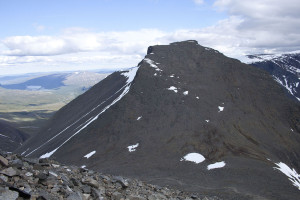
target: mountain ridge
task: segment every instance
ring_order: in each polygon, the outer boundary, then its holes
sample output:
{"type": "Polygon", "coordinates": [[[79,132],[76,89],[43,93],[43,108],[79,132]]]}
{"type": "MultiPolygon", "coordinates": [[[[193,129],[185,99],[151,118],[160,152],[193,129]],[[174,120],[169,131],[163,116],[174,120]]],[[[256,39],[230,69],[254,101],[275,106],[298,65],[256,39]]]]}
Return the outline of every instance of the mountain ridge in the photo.
{"type": "Polygon", "coordinates": [[[31,157],[50,157],[61,162],[74,164],[114,174],[122,174],[139,178],[164,185],[171,184],[185,190],[205,192],[215,194],[219,192],[228,194],[228,199],[237,195],[249,195],[255,198],[278,199],[286,198],[297,199],[300,193],[279,170],[273,170],[277,163],[283,162],[299,171],[299,103],[285,97],[282,88],[274,82],[268,73],[245,64],[235,59],[230,59],[215,50],[201,46],[194,40],[149,47],[148,53],[140,63],[135,78],[128,83],[129,78],[120,72],[114,73],[60,110],[56,114],[42,132],[41,136],[30,141],[17,151],[31,157]],[[190,153],[203,156],[204,160],[197,164],[185,161],[190,153]],[[207,170],[208,166],[223,161],[225,166],[219,169],[207,170]],[[124,89],[130,85],[130,90],[124,95],[124,89]],[[88,153],[92,153],[92,157],[84,158],[88,153]],[[118,98],[117,103],[106,109],[118,98]],[[82,115],[85,120],[81,120],[82,115]]]}
{"type": "Polygon", "coordinates": [[[264,70],[271,74],[277,82],[285,88],[288,94],[300,101],[300,91],[299,87],[300,71],[300,51],[291,52],[280,54],[267,54],[251,55],[247,55],[248,59],[247,63],[264,70]]]}

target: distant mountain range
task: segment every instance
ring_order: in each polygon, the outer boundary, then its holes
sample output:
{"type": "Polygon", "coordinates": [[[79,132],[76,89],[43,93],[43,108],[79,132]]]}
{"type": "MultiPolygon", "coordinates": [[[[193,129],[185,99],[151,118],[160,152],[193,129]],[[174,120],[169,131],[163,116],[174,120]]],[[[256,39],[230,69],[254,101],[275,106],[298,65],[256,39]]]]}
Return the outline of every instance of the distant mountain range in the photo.
{"type": "Polygon", "coordinates": [[[300,81],[300,51],[296,51],[298,52],[294,52],[282,54],[265,54],[251,55],[247,55],[248,59],[247,63],[253,65],[270,73],[274,78],[277,82],[285,88],[287,92],[299,101],[300,101],[300,89],[299,85],[300,81]]]}
{"type": "Polygon", "coordinates": [[[92,72],[62,72],[64,73],[43,74],[37,75],[39,74],[31,75],[33,76],[24,75],[8,77],[0,77],[0,87],[7,89],[20,90],[49,90],[58,89],[63,86],[75,85],[80,86],[85,90],[98,82],[103,79],[103,74],[92,72]]]}
{"type": "Polygon", "coordinates": [[[242,63],[235,59],[231,59],[210,48],[200,46],[195,40],[148,47],[147,56],[136,67],[126,71],[115,72],[72,101],[55,113],[39,133],[24,143],[16,152],[28,157],[51,158],[64,163],[72,164],[108,173],[136,177],[149,182],[164,185],[172,185],[180,189],[207,194],[215,195],[223,199],[285,199],[296,200],[300,199],[300,181],[299,177],[300,165],[300,103],[286,96],[282,88],[267,72],[242,63]]]}
{"type": "Polygon", "coordinates": [[[0,119],[9,123],[13,126],[33,136],[39,129],[49,118],[55,112],[75,98],[86,91],[92,86],[100,81],[110,73],[103,73],[79,71],[73,72],[38,73],[9,76],[0,76],[0,119]]]}

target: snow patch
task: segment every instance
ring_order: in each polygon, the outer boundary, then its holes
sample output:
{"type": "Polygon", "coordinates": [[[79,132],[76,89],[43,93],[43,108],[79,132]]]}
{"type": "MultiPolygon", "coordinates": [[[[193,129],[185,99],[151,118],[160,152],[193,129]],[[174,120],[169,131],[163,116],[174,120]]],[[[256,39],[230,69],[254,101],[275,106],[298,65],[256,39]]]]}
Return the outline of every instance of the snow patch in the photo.
{"type": "Polygon", "coordinates": [[[174,74],[170,75],[169,77],[173,78],[174,76],[174,74]]]}
{"type": "Polygon", "coordinates": [[[218,106],[219,111],[217,112],[222,112],[224,109],[224,107],[220,106],[218,106]]]}
{"type": "Polygon", "coordinates": [[[86,165],[82,165],[81,168],[86,168],[86,165]]]}
{"type": "Polygon", "coordinates": [[[143,117],[141,116],[140,116],[136,119],[139,120],[143,117]]]}
{"type": "Polygon", "coordinates": [[[295,169],[292,169],[288,167],[285,163],[280,162],[278,163],[274,163],[279,167],[274,167],[274,169],[276,169],[280,171],[285,174],[288,178],[293,184],[296,187],[300,190],[300,176],[296,171],[295,169]]]}
{"type": "Polygon", "coordinates": [[[182,158],[181,159],[180,161],[188,161],[193,162],[197,164],[198,164],[204,161],[205,160],[204,156],[198,153],[190,153],[186,155],[182,158]]]}
{"type": "Polygon", "coordinates": [[[188,95],[189,92],[188,91],[184,91],[183,94],[184,95],[188,95]]]}
{"type": "Polygon", "coordinates": [[[196,99],[199,99],[198,95],[197,97],[196,95],[196,99]]]}
{"type": "Polygon", "coordinates": [[[213,164],[208,165],[207,168],[209,170],[219,168],[225,167],[224,166],[227,164],[223,161],[219,162],[217,162],[213,164]]]}
{"type": "Polygon", "coordinates": [[[129,152],[133,152],[137,150],[136,149],[139,145],[139,143],[138,143],[134,145],[132,145],[127,147],[129,152]]]}
{"type": "Polygon", "coordinates": [[[174,86],[169,86],[171,87],[167,88],[167,90],[171,90],[175,92],[176,94],[178,92],[177,88],[174,86]]]}
{"type": "Polygon", "coordinates": [[[93,151],[89,153],[84,156],[84,157],[88,159],[97,152],[95,151],[93,151]]]}
{"type": "Polygon", "coordinates": [[[155,73],[154,76],[157,76],[157,73],[155,73]]]}
{"type": "Polygon", "coordinates": [[[139,67],[133,67],[135,68],[131,68],[128,72],[124,72],[120,74],[124,76],[127,77],[127,79],[126,83],[129,84],[133,81],[136,75],[136,73],[139,67]]]}
{"type": "Polygon", "coordinates": [[[58,150],[58,148],[54,149],[53,151],[46,153],[39,157],[42,159],[43,158],[48,158],[58,150]]]}
{"type": "Polygon", "coordinates": [[[145,58],[144,61],[146,61],[151,67],[155,68],[156,71],[162,71],[155,63],[155,62],[148,58],[145,58]]]}
{"type": "Polygon", "coordinates": [[[208,123],[210,120],[204,120],[208,123]]]}

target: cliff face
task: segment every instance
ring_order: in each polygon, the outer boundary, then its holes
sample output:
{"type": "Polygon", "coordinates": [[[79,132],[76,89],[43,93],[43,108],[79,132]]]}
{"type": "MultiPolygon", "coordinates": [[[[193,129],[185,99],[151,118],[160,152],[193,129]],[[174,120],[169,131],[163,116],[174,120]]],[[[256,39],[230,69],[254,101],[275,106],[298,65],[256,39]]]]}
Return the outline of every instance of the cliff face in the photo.
{"type": "MultiPolygon", "coordinates": [[[[200,46],[194,41],[186,41],[163,46],[153,46],[148,48],[148,53],[138,66],[127,72],[116,72],[101,82],[60,110],[56,114],[40,134],[26,143],[18,152],[29,157],[50,157],[64,163],[68,163],[80,166],[84,165],[91,169],[138,178],[162,185],[173,185],[184,190],[224,195],[229,199],[239,195],[243,198],[298,199],[300,194],[298,188],[293,186],[284,173],[273,167],[300,170],[300,143],[299,103],[287,98],[282,89],[266,72],[227,57],[212,49],[200,46]]],[[[293,183],[298,185],[297,179],[293,183]]]]}

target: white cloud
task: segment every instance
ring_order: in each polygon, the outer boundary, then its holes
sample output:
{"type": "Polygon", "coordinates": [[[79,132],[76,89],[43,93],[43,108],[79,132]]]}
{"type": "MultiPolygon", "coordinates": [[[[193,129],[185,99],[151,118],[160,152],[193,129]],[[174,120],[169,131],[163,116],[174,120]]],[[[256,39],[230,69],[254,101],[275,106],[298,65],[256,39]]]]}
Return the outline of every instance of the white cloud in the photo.
{"type": "MultiPolygon", "coordinates": [[[[215,25],[199,29],[183,29],[171,31],[164,31],[156,29],[145,29],[126,31],[93,32],[89,30],[78,27],[74,27],[66,29],[59,35],[55,36],[14,36],[6,38],[0,43],[0,67],[17,66],[24,66],[28,67],[30,64],[38,66],[53,67],[58,66],[62,67],[73,66],[85,68],[110,68],[131,67],[137,64],[144,56],[149,45],[168,44],[172,42],[193,39],[197,40],[201,45],[215,48],[226,55],[237,58],[241,58],[244,54],[263,53],[276,53],[284,51],[300,50],[300,4],[295,0],[277,1],[279,0],[246,0],[242,1],[234,0],[216,0],[214,6],[218,9],[228,13],[229,17],[220,21],[215,25]]],[[[1,72],[4,68],[0,68],[1,72]]]]}
{"type": "Polygon", "coordinates": [[[255,48],[268,51],[268,50],[272,49],[276,51],[283,51],[299,49],[300,47],[300,5],[298,0],[288,0],[284,1],[280,0],[247,0],[243,1],[235,0],[218,0],[213,4],[219,9],[225,11],[230,15],[241,19],[239,26],[235,27],[241,41],[240,45],[244,47],[255,48]]]}

